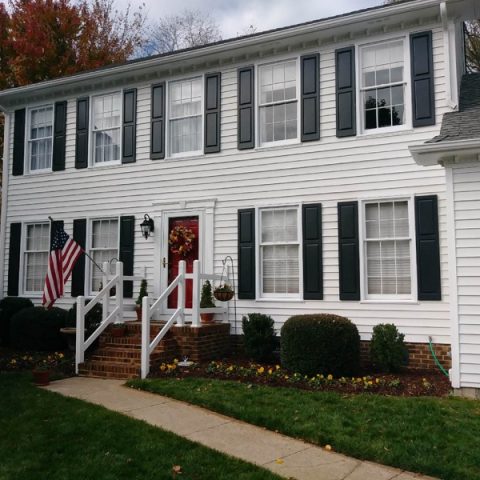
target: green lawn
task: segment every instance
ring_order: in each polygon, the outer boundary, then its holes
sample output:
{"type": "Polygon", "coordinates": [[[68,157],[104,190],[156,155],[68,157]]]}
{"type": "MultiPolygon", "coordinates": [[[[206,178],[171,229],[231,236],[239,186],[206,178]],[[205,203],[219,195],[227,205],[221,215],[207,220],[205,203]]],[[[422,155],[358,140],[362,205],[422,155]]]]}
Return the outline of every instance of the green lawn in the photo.
{"type": "Polygon", "coordinates": [[[388,397],[370,394],[354,395],[345,395],[329,392],[310,392],[297,389],[248,385],[232,381],[186,378],[181,380],[171,379],[136,380],[129,382],[132,386],[186,401],[248,422],[320,445],[331,444],[334,450],[362,459],[366,459],[448,480],[480,480],[480,402],[454,398],[422,398],[388,397]]]}
{"type": "Polygon", "coordinates": [[[121,479],[158,480],[175,478],[172,472],[173,465],[181,465],[183,473],[175,477],[182,480],[243,479],[274,480],[278,477],[260,468],[226,456],[141,422],[81,401],[65,397],[33,387],[30,383],[30,375],[22,374],[0,373],[0,480],[117,480],[121,479]]]}

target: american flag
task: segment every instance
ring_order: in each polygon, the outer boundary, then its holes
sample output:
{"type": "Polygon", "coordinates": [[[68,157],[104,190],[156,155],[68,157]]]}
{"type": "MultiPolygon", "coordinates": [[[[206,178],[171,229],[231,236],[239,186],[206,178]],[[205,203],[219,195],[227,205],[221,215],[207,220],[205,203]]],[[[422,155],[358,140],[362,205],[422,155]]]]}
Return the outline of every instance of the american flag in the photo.
{"type": "Polygon", "coordinates": [[[63,227],[59,227],[56,231],[54,236],[50,253],[48,267],[43,294],[43,304],[46,308],[50,308],[56,300],[64,294],[64,286],[67,281],[78,258],[83,253],[83,249],[64,231],[63,227]]]}

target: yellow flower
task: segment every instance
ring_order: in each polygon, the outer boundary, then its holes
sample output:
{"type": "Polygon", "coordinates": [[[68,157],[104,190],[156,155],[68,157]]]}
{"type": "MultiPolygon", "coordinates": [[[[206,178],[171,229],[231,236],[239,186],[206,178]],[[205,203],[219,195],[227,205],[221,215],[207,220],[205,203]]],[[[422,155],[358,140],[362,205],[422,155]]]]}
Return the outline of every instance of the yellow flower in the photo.
{"type": "Polygon", "coordinates": [[[162,372],[165,371],[166,367],[163,363],[160,367],[160,369],[162,372]]]}
{"type": "Polygon", "coordinates": [[[277,370],[279,370],[281,367],[278,365],[276,365],[275,368],[277,370]]]}
{"type": "Polygon", "coordinates": [[[268,374],[271,375],[272,375],[273,371],[271,368],[268,370],[268,374]]]}
{"type": "Polygon", "coordinates": [[[258,369],[257,371],[259,374],[263,374],[265,370],[263,366],[259,368],[258,369]]]}
{"type": "Polygon", "coordinates": [[[373,382],[372,381],[368,381],[368,385],[373,385],[373,382]]]}
{"type": "Polygon", "coordinates": [[[331,374],[330,373],[327,377],[327,378],[329,381],[333,380],[333,375],[331,374]]]}
{"type": "Polygon", "coordinates": [[[234,369],[234,368],[232,365],[228,367],[227,370],[228,371],[233,371],[234,369]]]}
{"type": "Polygon", "coordinates": [[[16,364],[17,363],[15,359],[13,359],[9,362],[12,364],[16,364]]]}
{"type": "Polygon", "coordinates": [[[376,381],[377,384],[381,381],[377,378],[376,381]]]}
{"type": "Polygon", "coordinates": [[[179,360],[175,358],[173,361],[175,365],[176,364],[180,361],[179,360]]]}
{"type": "Polygon", "coordinates": [[[64,354],[63,353],[59,353],[59,355],[58,355],[60,359],[64,358],[64,354]]]}
{"type": "Polygon", "coordinates": [[[283,377],[287,380],[289,377],[290,376],[286,375],[283,377]]]}

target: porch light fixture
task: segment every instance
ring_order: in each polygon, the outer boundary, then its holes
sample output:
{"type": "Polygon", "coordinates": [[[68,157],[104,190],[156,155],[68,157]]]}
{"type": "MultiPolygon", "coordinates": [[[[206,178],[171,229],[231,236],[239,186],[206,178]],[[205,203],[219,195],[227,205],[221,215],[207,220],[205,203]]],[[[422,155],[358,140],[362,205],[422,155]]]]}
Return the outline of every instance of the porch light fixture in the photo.
{"type": "Polygon", "coordinates": [[[141,232],[145,239],[149,239],[148,238],[154,230],[154,223],[153,219],[151,219],[147,213],[146,215],[145,213],[143,222],[140,224],[141,232]]]}

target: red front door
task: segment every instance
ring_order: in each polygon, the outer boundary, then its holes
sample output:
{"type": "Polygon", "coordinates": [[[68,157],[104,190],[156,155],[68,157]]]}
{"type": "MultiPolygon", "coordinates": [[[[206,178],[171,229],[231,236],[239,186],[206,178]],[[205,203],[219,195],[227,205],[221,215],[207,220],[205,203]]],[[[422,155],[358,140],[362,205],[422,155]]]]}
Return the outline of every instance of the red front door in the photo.
{"type": "MultiPolygon", "coordinates": [[[[192,241],[191,248],[187,253],[179,252],[181,246],[185,244],[185,239],[177,235],[178,240],[173,245],[169,243],[168,248],[168,285],[174,280],[178,274],[178,263],[182,260],[186,260],[186,269],[187,273],[193,273],[193,261],[198,259],[199,231],[199,221],[197,216],[190,217],[177,217],[169,219],[169,239],[173,233],[175,238],[175,230],[177,227],[177,232],[183,228],[187,236],[194,237],[192,241]]],[[[192,308],[192,289],[193,283],[191,279],[186,280],[186,308],[192,308]]],[[[168,308],[177,308],[177,288],[168,296],[168,308]]]]}

